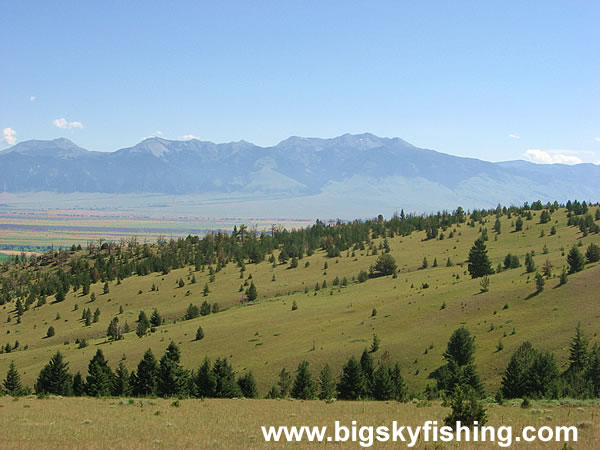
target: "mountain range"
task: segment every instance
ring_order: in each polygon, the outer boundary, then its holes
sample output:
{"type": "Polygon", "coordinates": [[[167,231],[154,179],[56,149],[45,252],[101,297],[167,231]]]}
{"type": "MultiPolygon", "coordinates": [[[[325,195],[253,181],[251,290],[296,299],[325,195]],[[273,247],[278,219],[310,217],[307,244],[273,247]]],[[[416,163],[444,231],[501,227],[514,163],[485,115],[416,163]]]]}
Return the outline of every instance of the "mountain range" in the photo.
{"type": "Polygon", "coordinates": [[[352,203],[377,205],[382,207],[420,211],[455,207],[460,204],[469,207],[492,207],[499,203],[508,204],[539,199],[543,201],[578,199],[596,201],[600,199],[600,166],[591,164],[565,165],[544,165],[521,161],[494,163],[471,158],[459,157],[416,147],[399,138],[383,138],[366,133],[355,135],[347,134],[330,139],[291,137],[272,147],[262,147],[243,141],[219,144],[194,139],[183,141],[168,140],[156,137],[146,139],[134,146],[111,152],[88,151],[65,139],[24,141],[0,152],[0,191],[12,193],[37,192],[128,194],[141,193],[236,196],[243,195],[256,199],[273,197],[282,198],[311,197],[323,202],[345,202],[350,209],[352,203]]]}

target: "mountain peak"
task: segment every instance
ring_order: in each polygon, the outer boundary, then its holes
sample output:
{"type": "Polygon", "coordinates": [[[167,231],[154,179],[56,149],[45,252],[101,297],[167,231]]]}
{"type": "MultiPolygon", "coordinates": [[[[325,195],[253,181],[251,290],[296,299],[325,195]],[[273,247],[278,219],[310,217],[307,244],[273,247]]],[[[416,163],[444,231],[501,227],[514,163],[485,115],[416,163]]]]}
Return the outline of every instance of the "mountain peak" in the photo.
{"type": "Polygon", "coordinates": [[[49,140],[31,140],[20,142],[0,153],[16,153],[29,156],[35,156],[39,157],[46,156],[65,158],[79,156],[90,152],[78,146],[67,138],[60,138],[49,140]]]}

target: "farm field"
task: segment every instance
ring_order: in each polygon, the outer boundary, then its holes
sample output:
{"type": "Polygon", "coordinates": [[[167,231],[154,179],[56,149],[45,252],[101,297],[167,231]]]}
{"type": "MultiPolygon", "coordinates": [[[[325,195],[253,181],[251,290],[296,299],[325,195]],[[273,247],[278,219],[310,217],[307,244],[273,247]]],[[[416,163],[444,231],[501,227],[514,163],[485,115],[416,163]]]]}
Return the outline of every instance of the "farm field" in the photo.
{"type": "Polygon", "coordinates": [[[265,219],[233,217],[229,218],[201,217],[182,215],[175,216],[153,215],[142,215],[137,212],[119,210],[63,209],[13,209],[0,206],[0,254],[9,254],[8,250],[34,249],[43,251],[50,247],[70,247],[72,244],[86,246],[88,242],[102,240],[116,242],[134,237],[141,241],[155,242],[161,238],[165,239],[205,234],[212,231],[230,231],[235,224],[243,223],[260,231],[269,230],[274,226],[291,228],[308,225],[307,220],[278,218],[265,219]]]}

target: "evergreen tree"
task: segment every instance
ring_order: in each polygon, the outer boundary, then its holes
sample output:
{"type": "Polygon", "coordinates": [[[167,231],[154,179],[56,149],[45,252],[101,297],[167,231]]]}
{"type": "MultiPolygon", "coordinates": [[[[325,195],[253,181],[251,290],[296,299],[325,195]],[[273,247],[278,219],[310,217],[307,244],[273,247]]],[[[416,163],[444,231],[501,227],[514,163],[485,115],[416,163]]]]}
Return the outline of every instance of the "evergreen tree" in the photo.
{"type": "Polygon", "coordinates": [[[108,294],[110,291],[108,282],[105,282],[104,286],[103,287],[103,292],[104,294],[108,294]]]}
{"type": "Polygon", "coordinates": [[[381,362],[375,371],[374,375],[373,392],[373,398],[377,400],[391,400],[395,398],[396,392],[392,376],[392,370],[386,363],[381,362]]]}
{"type": "Polygon", "coordinates": [[[283,367],[279,375],[278,386],[280,390],[281,395],[284,399],[290,393],[292,382],[291,376],[288,371],[283,367]]]}
{"type": "MultiPolygon", "coordinates": [[[[374,353],[378,351],[380,346],[380,340],[376,334],[373,334],[373,338],[372,343],[370,350],[371,353],[374,353]]],[[[376,315],[376,311],[374,308],[375,313],[376,315]]]]}
{"type": "Polygon", "coordinates": [[[122,335],[121,330],[118,324],[118,318],[114,317],[111,321],[109,325],[107,330],[107,334],[108,338],[116,341],[122,339],[122,335]]]}
{"type": "Polygon", "coordinates": [[[204,337],[204,333],[202,327],[198,327],[195,338],[197,340],[202,340],[204,337]]]}
{"type": "Polygon", "coordinates": [[[585,264],[585,260],[583,256],[579,250],[577,246],[574,245],[571,249],[567,257],[567,263],[570,265],[569,274],[575,273],[583,270],[585,264]]]}
{"type": "Polygon", "coordinates": [[[150,318],[150,323],[153,327],[157,327],[161,325],[162,323],[162,318],[159,313],[157,309],[155,308],[150,318]]]}
{"type": "Polygon", "coordinates": [[[444,420],[445,425],[450,427],[456,429],[458,421],[463,426],[471,428],[475,426],[475,421],[479,427],[486,424],[487,420],[487,416],[485,408],[478,398],[478,392],[467,386],[465,387],[457,387],[450,399],[450,405],[452,409],[451,414],[447,416],[444,420]]]}
{"type": "Polygon", "coordinates": [[[84,396],[86,393],[86,387],[85,382],[80,372],[78,371],[73,377],[73,385],[72,389],[73,391],[73,395],[79,397],[84,396]]]}
{"type": "Polygon", "coordinates": [[[316,390],[309,367],[309,363],[305,360],[300,362],[297,370],[297,374],[292,388],[291,395],[294,398],[306,400],[315,398],[316,390]]]}
{"type": "Polygon", "coordinates": [[[234,370],[226,358],[222,359],[217,358],[213,367],[213,370],[216,380],[215,396],[218,398],[232,398],[241,396],[241,392],[236,380],[234,370]]]}
{"type": "Polygon", "coordinates": [[[591,263],[596,262],[600,260],[600,247],[594,243],[590,243],[590,244],[587,249],[585,255],[589,263],[591,263]]]}
{"type": "Polygon", "coordinates": [[[68,370],[68,363],[64,361],[61,353],[57,352],[50,360],[48,364],[41,370],[39,375],[35,384],[35,391],[39,394],[50,394],[68,396],[72,394],[72,377],[68,370]]]}
{"type": "Polygon", "coordinates": [[[530,342],[525,342],[520,345],[512,356],[506,369],[503,375],[501,388],[503,396],[508,399],[515,398],[522,398],[528,396],[528,378],[531,367],[538,353],[534,348],[530,342]]]}
{"type": "Polygon", "coordinates": [[[149,348],[145,353],[142,360],[138,364],[135,377],[132,376],[133,394],[137,396],[151,396],[156,394],[157,390],[158,364],[154,355],[149,348]]]}
{"type": "Polygon", "coordinates": [[[521,217],[518,217],[515,223],[515,231],[517,232],[522,231],[523,227],[523,221],[521,217]]]}
{"type": "Polygon", "coordinates": [[[206,357],[205,357],[202,364],[196,373],[193,380],[195,385],[196,395],[200,398],[211,398],[216,396],[217,381],[210,364],[210,360],[206,357]]]}
{"type": "Polygon", "coordinates": [[[249,371],[244,375],[238,378],[238,384],[240,388],[242,395],[246,398],[258,398],[258,392],[255,380],[251,371],[249,371]]]}
{"type": "Polygon", "coordinates": [[[553,354],[548,353],[538,353],[531,366],[527,378],[528,380],[527,387],[528,394],[536,398],[545,398],[558,397],[560,393],[559,371],[553,354]]]}
{"type": "Polygon", "coordinates": [[[18,396],[22,395],[24,391],[21,381],[20,376],[16,368],[14,361],[11,361],[9,367],[6,378],[4,379],[3,384],[5,392],[12,396],[18,396]]]}
{"type": "Polygon", "coordinates": [[[374,379],[374,373],[375,371],[373,358],[365,348],[361,356],[360,362],[362,373],[364,377],[366,385],[366,394],[371,397],[373,393],[374,379]]]}
{"type": "Polygon", "coordinates": [[[535,276],[536,288],[536,294],[538,294],[542,292],[544,288],[545,282],[545,281],[542,275],[538,272],[537,271],[535,276]]]}
{"type": "Polygon", "coordinates": [[[533,258],[533,254],[529,252],[526,254],[525,261],[526,273],[532,273],[536,270],[536,266],[533,258]]]}
{"type": "Polygon", "coordinates": [[[200,314],[203,316],[209,315],[211,312],[210,304],[206,301],[204,301],[201,306],[200,309],[200,314]]]}
{"type": "Polygon", "coordinates": [[[362,371],[360,363],[353,355],[347,362],[343,368],[342,373],[337,386],[338,396],[340,399],[347,400],[356,400],[364,398],[367,392],[365,379],[362,371]]]}
{"type": "Polygon", "coordinates": [[[158,372],[158,395],[165,397],[170,397],[182,395],[187,395],[189,382],[189,372],[180,365],[180,351],[177,345],[172,340],[165,353],[161,359],[158,372]]]}
{"type": "Polygon", "coordinates": [[[335,397],[336,393],[336,383],[331,371],[330,366],[326,363],[323,367],[320,373],[319,378],[319,399],[324,400],[329,400],[335,397]]]}
{"type": "Polygon", "coordinates": [[[89,396],[98,397],[109,396],[111,393],[113,374],[103,354],[102,350],[98,349],[96,353],[89,363],[88,368],[88,375],[86,379],[86,391],[89,396]]]}
{"type": "Polygon", "coordinates": [[[374,272],[383,275],[391,275],[395,272],[397,268],[397,264],[395,259],[392,255],[388,253],[384,253],[378,257],[375,264],[373,268],[374,272]]]}
{"type": "Polygon", "coordinates": [[[200,311],[198,307],[197,306],[190,303],[186,311],[186,313],[184,317],[185,320],[190,320],[196,318],[200,316],[200,311]]]}
{"type": "Polygon", "coordinates": [[[470,251],[468,260],[466,261],[469,263],[468,268],[470,275],[474,278],[482,277],[493,273],[492,267],[488,257],[485,242],[479,238],[474,244],[470,251]]]}
{"type": "Polygon", "coordinates": [[[408,390],[404,379],[401,374],[400,364],[396,363],[393,368],[391,372],[391,376],[394,388],[394,399],[401,402],[405,402],[408,397],[408,390]]]}
{"type": "Polygon", "coordinates": [[[571,372],[580,373],[587,367],[589,354],[588,353],[588,349],[589,341],[585,336],[580,323],[578,323],[575,331],[575,335],[573,338],[569,348],[569,366],[566,372],[571,372]]]}
{"type": "Polygon", "coordinates": [[[252,281],[247,291],[247,295],[248,301],[253,301],[257,299],[258,295],[258,293],[253,281],[252,281]]]}
{"type": "Polygon", "coordinates": [[[117,396],[127,396],[131,394],[130,377],[128,371],[123,362],[124,361],[120,361],[118,366],[115,372],[114,380],[112,386],[112,395],[117,396]]]}

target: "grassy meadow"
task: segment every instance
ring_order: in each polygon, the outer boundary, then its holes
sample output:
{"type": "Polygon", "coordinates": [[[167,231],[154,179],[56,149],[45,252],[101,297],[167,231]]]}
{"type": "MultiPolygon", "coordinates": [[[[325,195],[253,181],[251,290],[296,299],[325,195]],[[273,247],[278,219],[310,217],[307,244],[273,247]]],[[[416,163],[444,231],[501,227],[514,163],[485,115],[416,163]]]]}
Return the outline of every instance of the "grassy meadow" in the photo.
{"type": "MultiPolygon", "coordinates": [[[[0,440],[3,448],[39,448],[41,442],[45,448],[279,448],[317,447],[360,448],[358,443],[310,443],[305,440],[301,443],[264,442],[261,426],[326,426],[333,430],[335,419],[349,428],[355,419],[359,426],[390,426],[393,419],[406,426],[418,427],[428,420],[443,421],[449,410],[437,402],[424,404],[389,402],[341,402],[327,403],[319,401],[224,399],[188,400],[175,401],[168,399],[119,399],[63,398],[38,399],[33,396],[14,400],[9,397],[0,397],[0,440]]],[[[597,403],[563,404],[556,402],[535,402],[530,409],[521,409],[516,401],[500,406],[493,404],[488,405],[488,424],[496,426],[513,426],[513,436],[519,434],[524,426],[538,427],[565,425],[578,427],[578,442],[569,444],[568,448],[595,449],[600,438],[600,429],[597,425],[600,407],[597,403]]],[[[421,449],[464,448],[502,448],[492,443],[456,443],[446,444],[425,442],[421,439],[414,448],[421,449]]],[[[537,441],[533,443],[513,443],[514,448],[561,448],[562,444],[555,442],[544,443],[537,441]]],[[[389,442],[384,444],[375,442],[377,448],[405,448],[406,444],[389,442]]]]}
{"type": "Polygon", "coordinates": [[[600,242],[600,236],[593,234],[583,237],[577,227],[567,227],[565,209],[553,213],[551,224],[539,225],[539,215],[526,222],[522,232],[512,232],[511,219],[502,217],[502,234],[491,232],[494,218],[486,218],[490,238],[487,245],[494,268],[509,251],[523,259],[526,252],[536,250],[535,262],[539,268],[548,257],[554,266],[554,277],[546,281],[545,291],[536,296],[533,275],[525,273],[524,267],[491,275],[489,293],[480,293],[479,280],[470,279],[464,262],[475,239],[480,235],[479,226],[458,225],[452,239],[424,240],[424,232],[388,240],[399,267],[398,277],[380,277],[361,283],[351,281],[361,269],[367,269],[378,258],[367,250],[352,255],[345,252],[338,258],[327,258],[322,251],[301,259],[298,268],[290,269],[288,265],[248,264],[242,279],[238,267],[230,263],[217,274],[214,282],[209,282],[208,272],[194,271],[193,267],[173,270],[167,275],[155,274],[125,278],[119,286],[112,281],[109,294],[102,294],[102,282],[91,286],[97,300],[70,291],[65,301],[33,308],[24,315],[21,324],[7,318],[14,315],[14,305],[8,304],[0,308],[1,345],[19,343],[18,350],[0,356],[0,375],[4,376],[10,361],[14,360],[25,384],[32,385],[42,367],[58,349],[63,353],[73,372],[87,373],[87,363],[100,347],[113,367],[122,359],[130,370],[135,368],[146,349],[151,348],[159,357],[172,339],[181,347],[183,366],[196,369],[204,358],[228,357],[239,374],[252,369],[262,396],[276,382],[281,367],[293,371],[302,359],[308,360],[314,375],[328,361],[336,374],[350,355],[358,355],[369,346],[374,333],[381,339],[381,348],[375,355],[376,360],[387,353],[392,361],[399,361],[410,391],[419,392],[429,383],[428,374],[442,364],[442,354],[452,331],[464,324],[476,337],[476,362],[487,391],[493,394],[500,384],[502,371],[515,348],[528,339],[538,348],[556,352],[560,367],[565,365],[570,340],[579,321],[593,343],[598,342],[600,270],[598,264],[587,265],[584,271],[570,276],[567,285],[559,287],[558,275],[566,260],[562,253],[581,240],[583,252],[590,242],[600,242]],[[116,316],[133,330],[140,309],[149,315],[156,307],[167,322],[150,335],[139,338],[131,331],[121,341],[109,342],[105,335],[109,322],[116,316]],[[204,300],[221,305],[222,312],[185,321],[181,320],[189,304],[200,305],[204,300]],[[258,302],[240,305],[240,287],[251,275],[259,293],[258,302]],[[86,327],[81,318],[83,307],[101,311],[99,322],[86,327]],[[349,279],[348,287],[332,287],[335,277],[349,279]],[[195,342],[195,332],[201,325],[206,338],[195,342]],[[74,341],[79,338],[88,340],[89,347],[80,349],[74,341]],[[209,284],[210,292],[206,297],[201,293],[205,284],[209,284]],[[48,338],[45,333],[51,325],[56,335],[48,338]],[[429,263],[428,269],[419,269],[425,256],[429,263]],[[292,312],[291,305],[295,300],[299,308],[292,312]],[[556,227],[556,235],[550,235],[551,225],[556,227]],[[184,278],[185,286],[180,288],[177,281],[184,278]],[[328,287],[314,291],[325,281],[328,287]],[[496,350],[500,340],[505,348],[496,350]],[[445,266],[449,257],[453,265],[445,266]],[[150,290],[154,283],[159,290],[150,290]]]}

